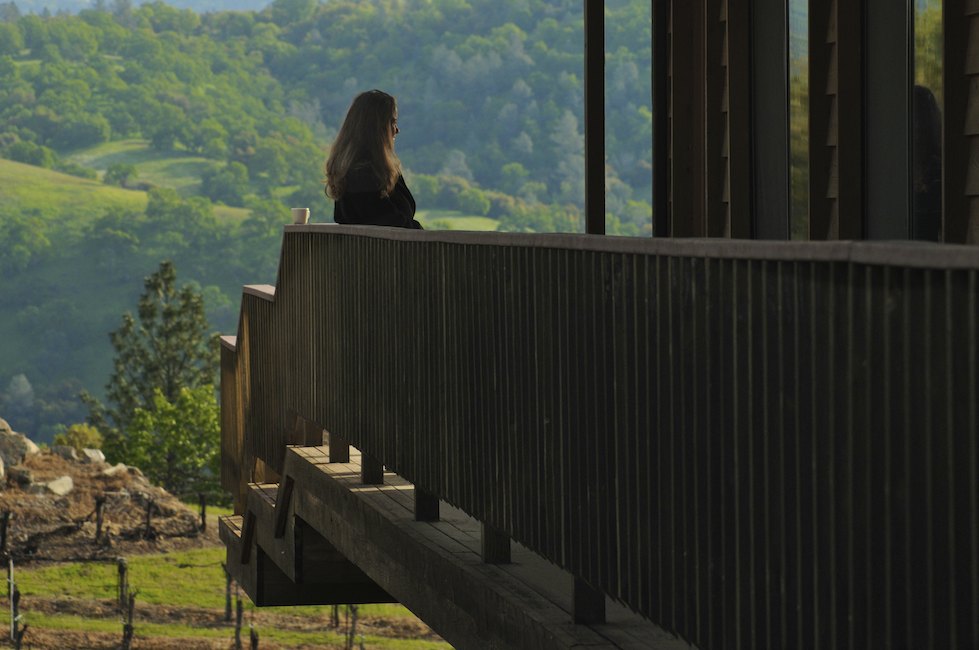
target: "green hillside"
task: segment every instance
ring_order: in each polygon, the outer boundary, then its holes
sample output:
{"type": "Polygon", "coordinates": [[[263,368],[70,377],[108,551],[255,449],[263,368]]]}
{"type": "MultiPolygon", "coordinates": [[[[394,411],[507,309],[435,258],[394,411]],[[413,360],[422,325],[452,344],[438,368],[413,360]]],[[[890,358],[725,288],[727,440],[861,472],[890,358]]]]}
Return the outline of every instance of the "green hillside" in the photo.
{"type": "Polygon", "coordinates": [[[127,139],[119,141],[107,142],[73,152],[64,157],[68,160],[96,170],[102,174],[113,164],[133,164],[138,172],[137,181],[175,189],[183,196],[200,195],[202,174],[214,163],[205,158],[192,155],[182,155],[178,152],[164,152],[152,149],[147,140],[127,139]]]}
{"type": "Polygon", "coordinates": [[[0,202],[6,211],[27,210],[44,222],[58,220],[62,227],[77,233],[78,226],[105,212],[109,207],[141,212],[146,209],[147,200],[146,193],[107,186],[98,181],[88,180],[42,168],[0,158],[0,202]]]}

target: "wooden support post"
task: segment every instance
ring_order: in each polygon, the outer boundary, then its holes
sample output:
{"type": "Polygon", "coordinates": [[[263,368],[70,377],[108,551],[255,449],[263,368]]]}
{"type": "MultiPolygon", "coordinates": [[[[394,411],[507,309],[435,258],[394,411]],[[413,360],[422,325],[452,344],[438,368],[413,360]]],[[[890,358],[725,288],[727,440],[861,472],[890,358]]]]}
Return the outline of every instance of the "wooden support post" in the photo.
{"type": "Polygon", "coordinates": [[[348,463],[350,458],[349,449],[349,442],[340,437],[328,432],[329,446],[329,463],[348,463]]]}
{"type": "Polygon", "coordinates": [[[14,578],[14,563],[12,558],[8,557],[7,573],[8,593],[8,603],[10,603],[10,639],[14,641],[15,635],[15,618],[14,601],[13,597],[15,589],[14,578]]]}
{"type": "Polygon", "coordinates": [[[134,614],[135,594],[130,594],[128,599],[125,622],[123,627],[122,650],[130,650],[134,634],[134,629],[133,622],[134,614]]]}
{"type": "Polygon", "coordinates": [[[123,610],[126,606],[129,598],[128,577],[128,566],[127,561],[123,558],[117,558],[118,582],[118,600],[120,609],[123,610]]]}
{"type": "Polygon", "coordinates": [[[146,506],[144,534],[144,538],[151,539],[153,534],[152,525],[152,514],[155,507],[155,500],[149,500],[146,506]]]}
{"type": "Polygon", "coordinates": [[[481,521],[481,555],[484,562],[490,564],[506,564],[511,562],[511,546],[510,537],[505,533],[481,521]]]}
{"type": "Polygon", "coordinates": [[[414,491],[415,509],[415,521],[439,521],[439,497],[416,486],[414,491]]]}
{"type": "Polygon", "coordinates": [[[242,645],[241,632],[243,616],[243,608],[241,600],[239,596],[236,603],[236,612],[235,635],[235,650],[242,650],[242,645]]]}
{"type": "Polygon", "coordinates": [[[259,635],[253,626],[250,630],[250,646],[251,650],[258,650],[259,646],[259,635]]]}
{"type": "Polygon", "coordinates": [[[19,611],[19,604],[21,596],[20,590],[14,587],[11,603],[11,640],[16,642],[18,635],[18,628],[20,616],[19,611]]]}
{"type": "Polygon", "coordinates": [[[605,597],[603,593],[594,589],[582,580],[576,576],[574,580],[573,595],[573,615],[575,624],[591,625],[605,623],[605,597]]]}
{"type": "Polygon", "coordinates": [[[199,499],[200,511],[200,532],[206,532],[206,495],[202,492],[198,494],[199,499]]]}
{"type": "Polygon", "coordinates": [[[376,485],[383,484],[383,465],[380,461],[365,453],[362,453],[361,460],[362,465],[361,478],[362,483],[367,484],[376,485]]]}
{"type": "Polygon", "coordinates": [[[226,596],[225,609],[225,622],[232,622],[232,602],[231,593],[232,577],[228,569],[226,564],[222,563],[222,568],[225,573],[226,585],[225,598],[226,596]]]}
{"type": "Polygon", "coordinates": [[[11,517],[11,511],[5,510],[0,517],[0,553],[6,554],[7,552],[9,522],[11,517]]]}
{"type": "Polygon", "coordinates": [[[96,527],[95,538],[94,540],[97,545],[100,540],[102,535],[102,530],[104,518],[104,508],[106,501],[106,497],[102,495],[96,498],[95,506],[96,518],[96,527]]]}

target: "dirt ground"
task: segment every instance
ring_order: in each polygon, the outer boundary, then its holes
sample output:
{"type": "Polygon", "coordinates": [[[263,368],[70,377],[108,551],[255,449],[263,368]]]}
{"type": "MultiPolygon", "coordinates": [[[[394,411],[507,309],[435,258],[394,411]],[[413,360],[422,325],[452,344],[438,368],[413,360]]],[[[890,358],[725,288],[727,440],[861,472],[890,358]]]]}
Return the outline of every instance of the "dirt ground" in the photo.
{"type": "MultiPolygon", "coordinates": [[[[209,514],[205,533],[200,530],[200,513],[158,487],[152,486],[136,468],[70,460],[46,451],[29,457],[9,472],[5,488],[0,491],[0,513],[10,512],[6,551],[20,567],[57,562],[82,562],[218,546],[217,517],[209,514]],[[62,497],[49,493],[42,485],[63,476],[71,476],[75,487],[62,497]],[[96,499],[104,498],[102,533],[96,538],[96,499]],[[148,507],[151,513],[149,527],[146,517],[148,507]]],[[[53,630],[28,627],[22,647],[38,650],[79,650],[120,648],[121,620],[116,601],[31,597],[30,609],[34,613],[71,615],[119,622],[119,633],[53,630]]],[[[225,630],[220,639],[182,638],[146,638],[137,630],[132,649],[186,650],[232,648],[233,625],[225,620],[224,611],[188,607],[180,608],[140,603],[137,618],[144,622],[181,625],[197,629],[211,628],[225,630]]],[[[440,638],[419,620],[411,618],[388,619],[360,617],[357,633],[393,638],[418,638],[436,641],[440,638]]],[[[257,628],[312,632],[323,631],[329,623],[320,617],[291,615],[286,611],[258,610],[249,612],[249,621],[257,628]]],[[[260,648],[338,648],[343,646],[327,644],[280,646],[268,640],[260,640],[260,648]]],[[[12,647],[5,629],[0,629],[0,647],[12,647]]],[[[244,630],[243,647],[249,648],[248,628],[244,630]]]]}
{"type": "Polygon", "coordinates": [[[111,467],[104,463],[84,463],[68,460],[51,453],[41,453],[29,457],[12,471],[5,490],[0,493],[0,511],[12,512],[6,551],[19,563],[41,560],[73,560],[100,559],[201,547],[218,543],[216,525],[208,525],[206,533],[201,533],[199,514],[162,489],[151,485],[136,468],[111,467]],[[63,476],[71,476],[75,487],[66,496],[55,496],[37,486],[63,476]],[[101,536],[96,540],[96,500],[99,496],[105,499],[101,536]],[[21,470],[29,471],[33,485],[21,485],[14,478],[21,470]],[[149,528],[146,524],[148,507],[151,515],[149,528]]]}

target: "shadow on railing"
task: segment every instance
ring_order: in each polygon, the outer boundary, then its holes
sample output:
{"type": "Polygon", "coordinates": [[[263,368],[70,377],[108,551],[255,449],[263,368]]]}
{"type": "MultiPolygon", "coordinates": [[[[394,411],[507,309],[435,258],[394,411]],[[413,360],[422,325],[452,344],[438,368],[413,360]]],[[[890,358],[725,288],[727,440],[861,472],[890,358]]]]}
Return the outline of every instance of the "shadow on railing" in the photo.
{"type": "Polygon", "coordinates": [[[245,288],[237,339],[226,339],[221,364],[224,487],[237,493],[254,475],[255,460],[279,470],[297,414],[341,437],[423,489],[457,506],[700,647],[966,646],[979,644],[979,507],[978,379],[979,248],[903,243],[776,243],[694,240],[640,240],[567,235],[429,233],[373,228],[313,225],[286,228],[277,286],[245,288]]]}

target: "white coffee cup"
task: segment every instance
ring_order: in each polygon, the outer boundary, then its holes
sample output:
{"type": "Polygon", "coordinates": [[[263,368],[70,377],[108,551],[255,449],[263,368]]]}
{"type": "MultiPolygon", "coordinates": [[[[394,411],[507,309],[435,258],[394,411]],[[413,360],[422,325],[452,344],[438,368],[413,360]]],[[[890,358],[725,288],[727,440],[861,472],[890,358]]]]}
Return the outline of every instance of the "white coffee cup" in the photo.
{"type": "Polygon", "coordinates": [[[300,225],[308,223],[309,215],[309,208],[292,208],[291,211],[292,214],[293,224],[300,225]]]}

